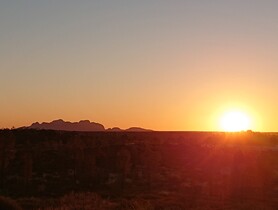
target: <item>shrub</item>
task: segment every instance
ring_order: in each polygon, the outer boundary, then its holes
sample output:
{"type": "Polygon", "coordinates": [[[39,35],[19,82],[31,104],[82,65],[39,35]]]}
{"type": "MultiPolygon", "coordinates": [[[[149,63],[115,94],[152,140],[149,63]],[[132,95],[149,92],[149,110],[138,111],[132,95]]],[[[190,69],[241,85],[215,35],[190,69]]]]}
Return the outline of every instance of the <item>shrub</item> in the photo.
{"type": "Polygon", "coordinates": [[[134,199],[130,200],[122,200],[118,206],[117,205],[116,210],[154,210],[154,208],[152,204],[148,201],[140,199],[134,199]]]}
{"type": "Polygon", "coordinates": [[[18,205],[16,201],[12,200],[11,198],[0,196],[0,209],[3,210],[22,210],[22,208],[18,205]]]}
{"type": "Polygon", "coordinates": [[[49,206],[44,208],[40,208],[39,210],[78,210],[76,209],[85,210],[101,210],[105,209],[106,204],[107,204],[105,200],[104,200],[98,195],[94,193],[88,193],[90,192],[86,193],[73,193],[67,194],[62,197],[58,200],[57,204],[53,206],[49,206]]]}

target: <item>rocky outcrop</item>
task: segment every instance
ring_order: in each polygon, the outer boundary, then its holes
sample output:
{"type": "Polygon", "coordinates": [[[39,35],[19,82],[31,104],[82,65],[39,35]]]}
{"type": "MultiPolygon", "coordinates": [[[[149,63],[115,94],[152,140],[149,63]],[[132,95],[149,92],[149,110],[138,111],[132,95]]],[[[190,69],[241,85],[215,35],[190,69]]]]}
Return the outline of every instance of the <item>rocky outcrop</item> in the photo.
{"type": "Polygon", "coordinates": [[[44,122],[42,123],[37,123],[39,122],[34,123],[30,126],[27,128],[33,129],[37,129],[42,130],[40,129],[49,130],[54,130],[73,131],[105,131],[105,129],[103,125],[99,123],[91,122],[88,120],[82,120],[78,122],[72,122],[64,121],[61,119],[57,120],[55,120],[49,123],[44,122]]]}

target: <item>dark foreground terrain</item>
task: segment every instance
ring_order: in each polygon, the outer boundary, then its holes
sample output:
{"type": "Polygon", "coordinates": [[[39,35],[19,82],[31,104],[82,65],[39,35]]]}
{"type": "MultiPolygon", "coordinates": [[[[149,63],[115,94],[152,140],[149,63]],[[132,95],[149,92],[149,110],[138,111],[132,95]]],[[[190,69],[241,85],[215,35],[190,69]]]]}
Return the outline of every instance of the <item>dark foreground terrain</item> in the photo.
{"type": "Polygon", "coordinates": [[[0,130],[0,195],[12,198],[25,209],[55,210],[124,209],[148,210],[163,209],[167,210],[190,209],[278,209],[278,135],[274,133],[255,133],[251,132],[231,133],[203,132],[70,132],[21,129],[23,130],[0,130]]]}

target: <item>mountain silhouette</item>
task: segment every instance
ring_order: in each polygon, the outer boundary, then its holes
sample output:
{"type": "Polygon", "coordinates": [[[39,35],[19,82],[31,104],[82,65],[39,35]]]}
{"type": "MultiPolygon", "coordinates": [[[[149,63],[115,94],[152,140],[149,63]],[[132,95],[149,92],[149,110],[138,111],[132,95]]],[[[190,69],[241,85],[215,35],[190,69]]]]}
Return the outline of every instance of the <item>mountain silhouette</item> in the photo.
{"type": "Polygon", "coordinates": [[[72,131],[105,131],[105,129],[103,125],[99,123],[91,122],[88,120],[82,120],[78,122],[66,122],[61,119],[57,120],[55,120],[49,123],[44,122],[40,124],[39,122],[34,123],[30,126],[27,128],[34,129],[55,130],[72,131]]]}
{"type": "Polygon", "coordinates": [[[138,127],[132,127],[127,129],[124,131],[131,132],[141,132],[152,131],[150,130],[138,127]]]}
{"type": "Polygon", "coordinates": [[[112,127],[114,128],[109,128],[105,131],[114,132],[116,132],[125,131],[118,127],[112,127]]]}
{"type": "Polygon", "coordinates": [[[125,130],[124,130],[120,128],[116,127],[105,129],[105,128],[102,124],[94,122],[90,122],[89,120],[82,120],[78,122],[73,122],[65,121],[61,119],[59,119],[48,123],[49,122],[45,122],[39,123],[40,122],[33,123],[30,127],[24,127],[29,129],[46,130],[52,130],[71,131],[98,131],[117,132],[125,131],[130,132],[141,132],[152,131],[150,130],[138,127],[132,127],[125,130]]]}

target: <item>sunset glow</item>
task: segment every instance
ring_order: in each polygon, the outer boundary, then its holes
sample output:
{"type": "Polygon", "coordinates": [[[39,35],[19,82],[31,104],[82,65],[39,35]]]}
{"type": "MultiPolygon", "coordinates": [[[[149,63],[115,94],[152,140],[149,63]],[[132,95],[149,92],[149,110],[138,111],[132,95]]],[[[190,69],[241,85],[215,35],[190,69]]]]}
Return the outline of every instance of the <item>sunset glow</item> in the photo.
{"type": "Polygon", "coordinates": [[[278,18],[278,1],[256,1],[252,0],[238,1],[168,1],[164,0],[140,1],[70,1],[66,0],[54,1],[0,1],[1,46],[0,79],[1,98],[0,113],[0,128],[7,128],[28,126],[35,122],[50,122],[57,119],[73,122],[84,120],[101,123],[107,128],[118,127],[125,129],[135,126],[160,131],[200,131],[239,130],[251,127],[255,131],[270,132],[278,131],[278,93],[278,58],[278,28],[276,23],[278,18]],[[221,126],[218,121],[228,110],[247,110],[252,122],[250,127],[243,116],[225,117],[221,126]]]}
{"type": "Polygon", "coordinates": [[[220,125],[222,130],[225,131],[231,132],[244,131],[251,129],[250,126],[250,119],[245,113],[238,111],[232,111],[224,114],[220,120],[220,125]]]}
{"type": "Polygon", "coordinates": [[[0,209],[20,210],[25,209],[81,209],[208,209],[278,209],[278,93],[278,0],[190,0],[94,1],[58,0],[46,1],[40,0],[14,1],[0,1],[0,88],[1,92],[0,115],[0,209]]]}

